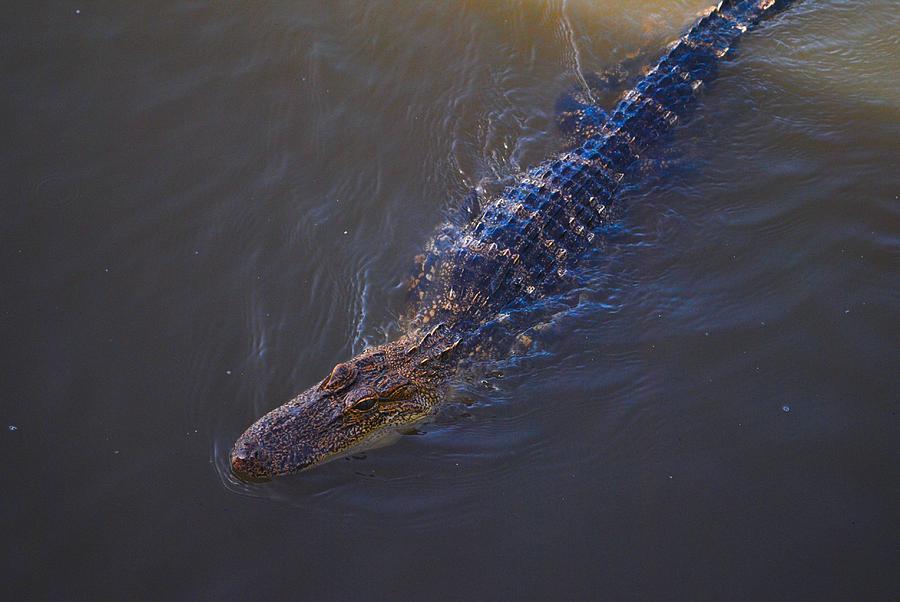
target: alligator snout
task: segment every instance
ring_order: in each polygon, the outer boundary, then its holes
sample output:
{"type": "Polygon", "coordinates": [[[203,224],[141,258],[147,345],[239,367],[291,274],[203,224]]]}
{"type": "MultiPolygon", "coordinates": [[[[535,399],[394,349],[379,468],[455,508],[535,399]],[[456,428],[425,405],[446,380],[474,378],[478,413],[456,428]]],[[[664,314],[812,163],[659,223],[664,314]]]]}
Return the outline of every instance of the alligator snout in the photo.
{"type": "Polygon", "coordinates": [[[237,440],[232,450],[230,458],[233,475],[244,481],[255,482],[264,482],[285,474],[298,471],[323,458],[323,445],[329,441],[328,432],[325,427],[333,422],[327,401],[313,389],[266,414],[249,427],[237,440]]]}

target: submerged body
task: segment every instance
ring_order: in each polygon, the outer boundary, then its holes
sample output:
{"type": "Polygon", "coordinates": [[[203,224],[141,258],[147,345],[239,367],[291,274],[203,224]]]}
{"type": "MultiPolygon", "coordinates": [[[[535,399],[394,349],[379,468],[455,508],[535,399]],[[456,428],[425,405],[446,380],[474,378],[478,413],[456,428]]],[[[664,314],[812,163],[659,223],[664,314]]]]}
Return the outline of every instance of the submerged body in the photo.
{"type": "Polygon", "coordinates": [[[484,210],[466,225],[444,224],[430,244],[412,288],[417,306],[403,337],[367,350],[346,363],[338,364],[322,382],[260,418],[237,441],[230,457],[235,474],[247,480],[265,480],[312,466],[354,447],[389,428],[413,423],[428,415],[441,398],[442,387],[456,371],[462,359],[489,349],[494,326],[511,312],[560,289],[576,261],[591,246],[628,169],[648,147],[686,116],[697,90],[714,77],[717,64],[747,28],[791,3],[787,0],[725,0],[672,46],[663,58],[627,93],[609,115],[593,105],[573,103],[561,118],[573,138],[574,146],[524,173],[496,198],[481,199],[484,210]]]}

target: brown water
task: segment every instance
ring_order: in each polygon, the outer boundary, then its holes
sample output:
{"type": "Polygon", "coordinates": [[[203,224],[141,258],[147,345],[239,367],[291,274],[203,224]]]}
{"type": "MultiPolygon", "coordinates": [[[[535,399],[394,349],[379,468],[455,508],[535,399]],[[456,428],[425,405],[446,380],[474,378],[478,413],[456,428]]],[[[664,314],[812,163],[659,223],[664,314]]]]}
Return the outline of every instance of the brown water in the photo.
{"type": "Polygon", "coordinates": [[[900,319],[899,12],[895,1],[808,0],[747,37],[688,123],[647,161],[620,201],[619,225],[584,269],[587,284],[529,355],[485,367],[498,373],[461,382],[462,399],[445,405],[424,434],[269,485],[240,485],[227,472],[227,452],[236,435],[256,417],[320,378],[338,361],[391,333],[403,305],[402,279],[435,226],[472,185],[492,186],[562,146],[551,114],[556,97],[587,73],[660,52],[710,1],[577,1],[565,2],[339,3],[37,2],[5,7],[0,25],[3,118],[0,322],[3,582],[7,599],[481,599],[900,600],[900,426],[898,415],[900,319]]]}

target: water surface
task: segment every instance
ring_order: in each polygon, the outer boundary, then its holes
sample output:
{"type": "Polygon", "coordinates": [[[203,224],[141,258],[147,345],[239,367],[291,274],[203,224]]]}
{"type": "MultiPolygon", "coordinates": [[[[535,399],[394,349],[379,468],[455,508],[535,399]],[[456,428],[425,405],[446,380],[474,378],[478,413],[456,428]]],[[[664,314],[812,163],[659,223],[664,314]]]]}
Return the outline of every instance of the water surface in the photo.
{"type": "Polygon", "coordinates": [[[552,119],[555,99],[590,72],[654,60],[709,1],[484,2],[22,3],[5,9],[0,29],[5,143],[0,160],[4,215],[0,223],[3,496],[4,585],[12,598],[291,599],[403,598],[780,599],[899,599],[898,342],[900,16],[893,1],[808,0],[744,39],[688,122],[645,161],[620,198],[616,224],[582,270],[583,286],[560,302],[534,349],[460,380],[458,393],[417,437],[269,485],[243,485],[227,474],[227,455],[234,438],[256,417],[320,379],[338,360],[394,334],[405,303],[402,283],[434,228],[473,185],[489,189],[562,147],[552,119]]]}

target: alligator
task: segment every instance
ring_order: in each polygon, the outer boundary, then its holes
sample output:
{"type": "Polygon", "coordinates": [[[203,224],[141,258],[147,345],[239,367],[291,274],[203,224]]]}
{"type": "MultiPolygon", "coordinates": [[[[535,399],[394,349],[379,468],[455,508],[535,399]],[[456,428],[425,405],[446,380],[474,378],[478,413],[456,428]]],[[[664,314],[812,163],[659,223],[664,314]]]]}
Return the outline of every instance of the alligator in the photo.
{"type": "Polygon", "coordinates": [[[322,381],[257,420],[237,439],[231,454],[232,472],[243,481],[263,481],[302,470],[366,445],[390,430],[412,425],[427,417],[445,396],[448,384],[466,359],[497,350],[496,327],[516,311],[563,288],[574,265],[591,248],[602,227],[610,221],[609,207],[625,178],[643,152],[689,116],[693,98],[714,78],[719,62],[728,55],[744,32],[790,5],[794,0],[722,0],[669,48],[608,113],[592,101],[591,94],[571,95],[560,106],[559,124],[572,140],[567,149],[517,176],[503,191],[487,199],[468,199],[466,207],[481,205],[467,220],[450,220],[439,228],[428,245],[411,285],[413,308],[400,336],[382,345],[370,347],[348,361],[337,364],[322,381]]]}

